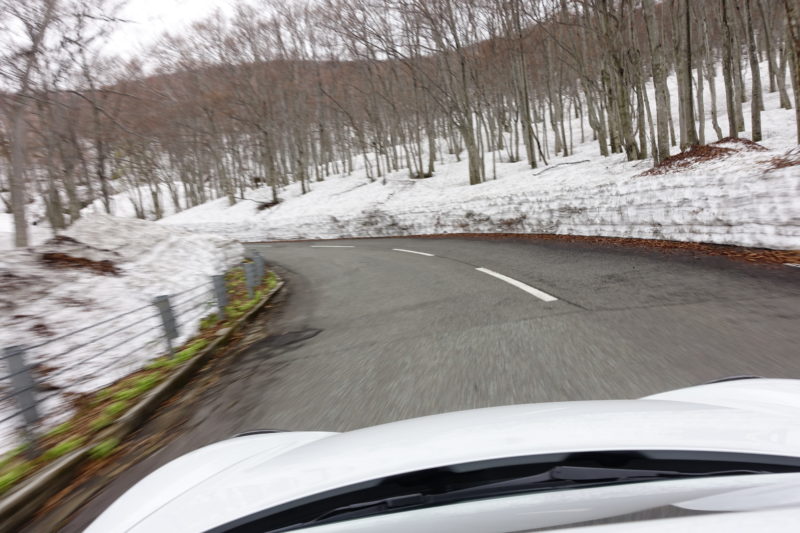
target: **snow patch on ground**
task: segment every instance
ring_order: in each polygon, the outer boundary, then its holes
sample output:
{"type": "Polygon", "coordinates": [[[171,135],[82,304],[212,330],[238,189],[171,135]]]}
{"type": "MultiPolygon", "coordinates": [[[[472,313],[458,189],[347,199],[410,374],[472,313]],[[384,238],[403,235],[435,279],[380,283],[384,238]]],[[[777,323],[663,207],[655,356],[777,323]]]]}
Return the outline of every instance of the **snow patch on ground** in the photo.
{"type": "MultiPolygon", "coordinates": [[[[26,353],[27,361],[35,366],[37,376],[47,387],[37,396],[45,401],[44,408],[52,422],[66,415],[64,400],[70,395],[96,390],[141,367],[142,363],[165,352],[159,318],[151,302],[158,294],[180,295],[172,300],[180,330],[179,344],[196,333],[199,319],[213,311],[210,276],[222,273],[243,260],[243,245],[220,236],[192,233],[142,220],[117,218],[106,215],[90,215],[81,219],[60,237],[31,248],[3,252],[0,266],[0,347],[24,344],[30,347],[26,353]],[[57,267],[42,261],[46,253],[62,254],[95,262],[108,261],[118,269],[119,275],[105,274],[81,267],[57,267]]],[[[12,446],[17,418],[0,422],[0,451],[12,446]]],[[[10,416],[18,407],[8,400],[0,403],[0,421],[10,416]]],[[[8,384],[4,380],[0,385],[3,397],[8,393],[8,384]]]]}

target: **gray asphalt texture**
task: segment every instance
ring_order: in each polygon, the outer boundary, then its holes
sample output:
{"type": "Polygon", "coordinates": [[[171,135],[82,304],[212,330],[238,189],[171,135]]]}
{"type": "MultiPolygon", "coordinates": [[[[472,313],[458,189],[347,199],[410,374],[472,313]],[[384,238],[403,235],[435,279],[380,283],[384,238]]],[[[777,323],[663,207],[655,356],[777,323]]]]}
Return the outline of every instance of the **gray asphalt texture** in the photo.
{"type": "Polygon", "coordinates": [[[771,377],[800,377],[800,268],[754,265],[721,258],[555,241],[455,239],[393,239],[284,243],[253,245],[289,281],[282,306],[271,312],[263,334],[191,407],[190,419],[171,443],[115,479],[95,501],[78,513],[66,531],[79,531],[126,489],[158,466],[191,450],[242,431],[260,428],[342,431],[407,418],[456,410],[517,403],[638,397],[732,375],[753,374],[771,377]],[[485,267],[528,284],[559,298],[550,304],[475,269],[485,267]],[[398,252],[393,247],[436,254],[431,257],[398,252]],[[312,248],[312,244],[356,246],[352,248],[312,248]]]}

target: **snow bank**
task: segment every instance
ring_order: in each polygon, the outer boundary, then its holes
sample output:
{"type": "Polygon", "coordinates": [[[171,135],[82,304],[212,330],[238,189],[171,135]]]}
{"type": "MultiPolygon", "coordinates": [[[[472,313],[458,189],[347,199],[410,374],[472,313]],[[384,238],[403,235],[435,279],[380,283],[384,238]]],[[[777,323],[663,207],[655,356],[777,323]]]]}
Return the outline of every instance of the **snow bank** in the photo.
{"type": "MultiPolygon", "coordinates": [[[[223,272],[242,260],[244,250],[240,244],[219,236],[192,233],[142,220],[117,218],[106,215],[92,215],[81,219],[61,236],[34,247],[5,252],[0,261],[0,347],[22,344],[33,347],[26,352],[28,362],[36,366],[38,376],[50,391],[39,395],[47,399],[44,410],[56,420],[66,395],[95,390],[140,367],[147,360],[164,352],[163,341],[152,299],[161,294],[181,294],[173,302],[181,333],[180,342],[196,332],[198,318],[214,310],[209,307],[211,288],[209,276],[223,272]],[[44,259],[65,257],[85,262],[84,266],[60,267],[44,259]],[[117,275],[91,270],[92,265],[103,265],[118,271],[117,275]],[[130,311],[120,319],[113,318],[130,311]]],[[[0,424],[0,451],[12,443],[14,420],[0,424]]],[[[5,418],[17,408],[8,401],[0,404],[0,419],[5,418]]]]}
{"type": "MultiPolygon", "coordinates": [[[[247,241],[278,240],[478,232],[539,233],[663,239],[783,249],[800,249],[800,166],[773,169],[772,160],[784,152],[751,150],[737,143],[727,146],[733,153],[715,160],[699,162],[686,169],[655,175],[643,175],[650,162],[626,162],[623,154],[601,159],[590,155],[594,147],[583,146],[572,156],[553,161],[550,167],[529,169],[525,163],[498,163],[498,179],[475,186],[465,185],[466,162],[453,162],[439,167],[436,177],[418,181],[406,178],[402,172],[389,175],[386,180],[370,182],[363,177],[335,177],[314,185],[312,192],[291,198],[273,208],[259,212],[255,202],[241,202],[231,208],[217,201],[169,217],[162,222],[196,231],[211,232],[247,241]]],[[[256,191],[252,198],[268,198],[269,191],[256,191]]]]}

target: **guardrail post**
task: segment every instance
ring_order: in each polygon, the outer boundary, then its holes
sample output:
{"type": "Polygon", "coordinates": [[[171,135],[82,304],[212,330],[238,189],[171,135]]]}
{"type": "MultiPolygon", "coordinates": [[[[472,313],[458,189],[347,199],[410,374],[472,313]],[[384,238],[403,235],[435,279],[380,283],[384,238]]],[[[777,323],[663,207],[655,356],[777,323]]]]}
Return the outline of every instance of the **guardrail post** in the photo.
{"type": "Polygon", "coordinates": [[[25,425],[24,429],[25,437],[29,444],[33,445],[35,441],[34,428],[40,423],[40,414],[37,407],[36,394],[36,383],[31,371],[31,367],[26,364],[25,357],[26,348],[23,344],[4,348],[3,353],[9,374],[12,389],[16,401],[20,409],[25,425]]]}
{"type": "Polygon", "coordinates": [[[212,278],[219,316],[220,320],[225,319],[225,309],[228,304],[228,297],[226,284],[224,275],[213,275],[212,278]]]}
{"type": "Polygon", "coordinates": [[[249,262],[251,263],[243,263],[243,267],[245,272],[246,284],[249,299],[253,299],[255,288],[257,284],[256,279],[256,267],[255,263],[249,262]]]}
{"type": "Polygon", "coordinates": [[[248,257],[255,263],[256,269],[256,279],[259,283],[263,279],[265,272],[265,262],[262,256],[257,252],[252,250],[248,252],[248,257]]]}
{"type": "Polygon", "coordinates": [[[257,256],[257,262],[259,269],[259,282],[262,282],[264,278],[266,269],[265,261],[263,257],[259,254],[257,256]]]}
{"type": "Polygon", "coordinates": [[[173,339],[177,338],[179,334],[177,324],[174,313],[171,306],[170,300],[168,295],[159,295],[153,301],[153,305],[158,309],[161,319],[165,335],[165,338],[170,357],[174,356],[174,348],[172,342],[173,339]]]}

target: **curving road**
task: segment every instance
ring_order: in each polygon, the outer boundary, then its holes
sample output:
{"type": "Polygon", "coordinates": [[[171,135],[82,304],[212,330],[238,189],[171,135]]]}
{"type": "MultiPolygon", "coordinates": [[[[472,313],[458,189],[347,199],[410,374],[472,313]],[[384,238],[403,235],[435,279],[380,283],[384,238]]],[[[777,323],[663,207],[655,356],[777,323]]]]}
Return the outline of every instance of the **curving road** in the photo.
{"type": "Polygon", "coordinates": [[[730,375],[749,374],[800,378],[800,269],[751,265],[723,259],[550,241],[459,239],[379,239],[312,243],[282,243],[255,246],[289,281],[285,303],[269,316],[267,338],[257,341],[192,406],[183,432],[160,451],[118,477],[95,502],[78,514],[66,531],[78,531],[129,485],[160,465],[185,452],[240,431],[256,428],[343,430],[439,412],[512,403],[637,397],[730,375]]]}

